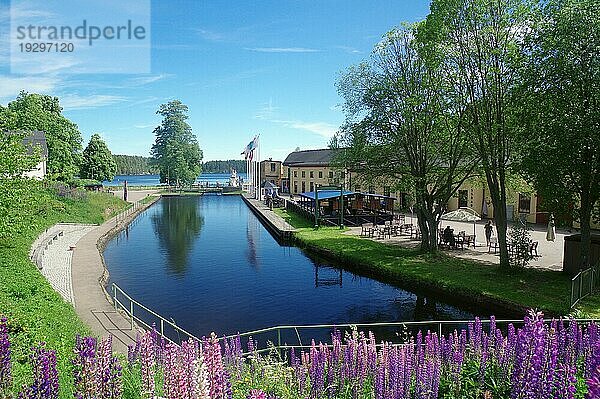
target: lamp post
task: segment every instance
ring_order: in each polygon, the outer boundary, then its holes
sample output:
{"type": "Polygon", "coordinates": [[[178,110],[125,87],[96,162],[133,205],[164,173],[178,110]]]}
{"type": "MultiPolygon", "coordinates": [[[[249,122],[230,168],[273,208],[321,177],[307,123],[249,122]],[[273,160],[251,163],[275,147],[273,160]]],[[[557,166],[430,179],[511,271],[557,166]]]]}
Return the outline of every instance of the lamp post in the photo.
{"type": "Polygon", "coordinates": [[[318,193],[318,186],[315,186],[315,200],[314,198],[315,204],[314,202],[315,208],[315,229],[318,229],[319,227],[319,212],[318,193]]]}
{"type": "Polygon", "coordinates": [[[344,227],[344,197],[343,193],[344,189],[344,183],[341,183],[340,186],[340,229],[343,229],[344,227]]]}

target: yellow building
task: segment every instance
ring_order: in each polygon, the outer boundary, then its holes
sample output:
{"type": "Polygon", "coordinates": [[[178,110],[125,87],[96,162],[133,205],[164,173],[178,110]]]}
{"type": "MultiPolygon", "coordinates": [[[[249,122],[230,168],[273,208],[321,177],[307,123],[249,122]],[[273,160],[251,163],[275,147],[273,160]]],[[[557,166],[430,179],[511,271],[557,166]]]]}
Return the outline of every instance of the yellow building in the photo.
{"type": "Polygon", "coordinates": [[[261,186],[267,181],[275,185],[281,189],[282,185],[283,170],[281,161],[275,161],[270,158],[267,160],[261,161],[259,165],[260,181],[261,186]]]}
{"type": "MultiPolygon", "coordinates": [[[[333,165],[333,160],[338,150],[328,149],[297,151],[289,154],[282,165],[283,181],[287,180],[289,184],[289,193],[296,194],[313,191],[316,185],[323,186],[344,184],[345,188],[352,191],[390,196],[395,198],[396,206],[401,209],[406,209],[410,206],[408,193],[394,191],[395,182],[383,178],[372,180],[362,178],[360,174],[347,169],[342,169],[333,165]]],[[[522,181],[523,190],[513,189],[508,189],[507,196],[507,217],[509,221],[523,218],[529,223],[548,224],[549,213],[543,209],[543,201],[526,183],[522,181]]],[[[464,183],[447,205],[447,211],[455,210],[461,207],[471,208],[484,218],[492,219],[494,215],[494,209],[487,185],[479,179],[473,179],[464,183]]],[[[562,217],[562,224],[578,226],[577,222],[562,217]]],[[[600,224],[592,222],[592,228],[600,228],[600,224]]]]}
{"type": "MultiPolygon", "coordinates": [[[[448,211],[466,207],[471,208],[484,218],[494,218],[494,209],[489,192],[486,185],[476,181],[466,181],[458,190],[456,195],[448,203],[448,211]]],[[[521,192],[514,190],[507,190],[507,220],[516,220],[523,217],[529,223],[548,223],[549,214],[541,208],[541,199],[534,193],[530,191],[526,192],[521,192]]]]}
{"type": "Polygon", "coordinates": [[[396,198],[395,202],[401,209],[408,206],[406,193],[393,192],[393,182],[378,178],[375,182],[364,179],[357,172],[335,166],[332,161],[339,150],[331,149],[313,150],[297,151],[289,154],[283,163],[284,172],[289,180],[290,194],[297,194],[314,191],[316,186],[344,185],[345,189],[366,193],[384,195],[396,198]]]}
{"type": "Polygon", "coordinates": [[[287,175],[289,182],[290,194],[296,194],[314,191],[315,185],[324,186],[346,183],[346,172],[336,168],[331,165],[337,150],[329,149],[321,149],[317,150],[310,150],[291,152],[282,163],[287,169],[287,175]]]}

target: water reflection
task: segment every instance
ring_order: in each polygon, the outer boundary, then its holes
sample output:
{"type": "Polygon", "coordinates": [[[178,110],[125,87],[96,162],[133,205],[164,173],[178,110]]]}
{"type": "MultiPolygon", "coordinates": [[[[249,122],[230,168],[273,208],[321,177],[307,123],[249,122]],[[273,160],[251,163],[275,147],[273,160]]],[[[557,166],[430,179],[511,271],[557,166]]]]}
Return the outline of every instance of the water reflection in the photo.
{"type": "Polygon", "coordinates": [[[249,211],[247,215],[246,235],[247,243],[246,258],[250,266],[255,270],[259,270],[259,263],[257,246],[259,242],[260,238],[259,232],[260,232],[258,224],[260,223],[258,219],[249,211]]]}
{"type": "MultiPolygon", "coordinates": [[[[400,288],[343,269],[344,265],[330,262],[303,252],[297,247],[281,246],[269,233],[239,197],[207,195],[200,197],[163,198],[140,216],[128,231],[108,244],[104,255],[110,274],[110,282],[115,282],[130,295],[158,313],[176,320],[180,326],[200,337],[216,330],[220,335],[259,329],[279,325],[334,324],[369,322],[391,322],[430,319],[470,319],[472,314],[448,304],[438,297],[436,302],[400,288]]],[[[307,338],[327,339],[328,331],[311,331],[307,338]]],[[[395,335],[399,329],[393,328],[382,332],[382,338],[395,335]]],[[[265,337],[260,337],[261,343],[266,343],[265,337]]],[[[295,332],[290,338],[297,339],[295,332]]]]}
{"type": "Polygon", "coordinates": [[[167,260],[166,265],[171,273],[179,275],[184,275],[189,265],[188,259],[191,251],[199,235],[204,223],[204,218],[198,211],[198,204],[199,198],[190,196],[186,196],[179,198],[163,198],[159,205],[162,207],[161,212],[154,213],[151,217],[152,224],[155,234],[158,238],[158,244],[163,249],[167,256],[167,260]]]}

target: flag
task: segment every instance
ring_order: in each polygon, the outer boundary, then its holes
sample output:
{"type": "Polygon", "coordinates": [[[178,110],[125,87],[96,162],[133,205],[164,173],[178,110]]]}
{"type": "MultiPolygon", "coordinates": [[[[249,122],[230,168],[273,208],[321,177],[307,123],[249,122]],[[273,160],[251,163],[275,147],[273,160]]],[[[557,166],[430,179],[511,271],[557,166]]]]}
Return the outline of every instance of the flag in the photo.
{"type": "Polygon", "coordinates": [[[257,147],[258,143],[258,136],[255,136],[251,142],[247,145],[241,154],[245,156],[245,159],[252,159],[252,154],[253,150],[257,147]]]}

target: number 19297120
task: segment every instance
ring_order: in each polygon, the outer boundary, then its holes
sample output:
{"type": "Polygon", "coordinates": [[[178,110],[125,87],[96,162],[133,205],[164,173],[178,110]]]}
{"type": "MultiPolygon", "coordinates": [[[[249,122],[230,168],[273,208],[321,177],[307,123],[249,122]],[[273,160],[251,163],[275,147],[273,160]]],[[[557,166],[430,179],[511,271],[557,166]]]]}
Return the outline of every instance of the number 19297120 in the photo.
{"type": "Polygon", "coordinates": [[[27,42],[25,43],[20,43],[19,48],[21,52],[41,53],[46,52],[74,52],[74,44],[70,42],[46,42],[48,43],[40,42],[27,42]]]}

